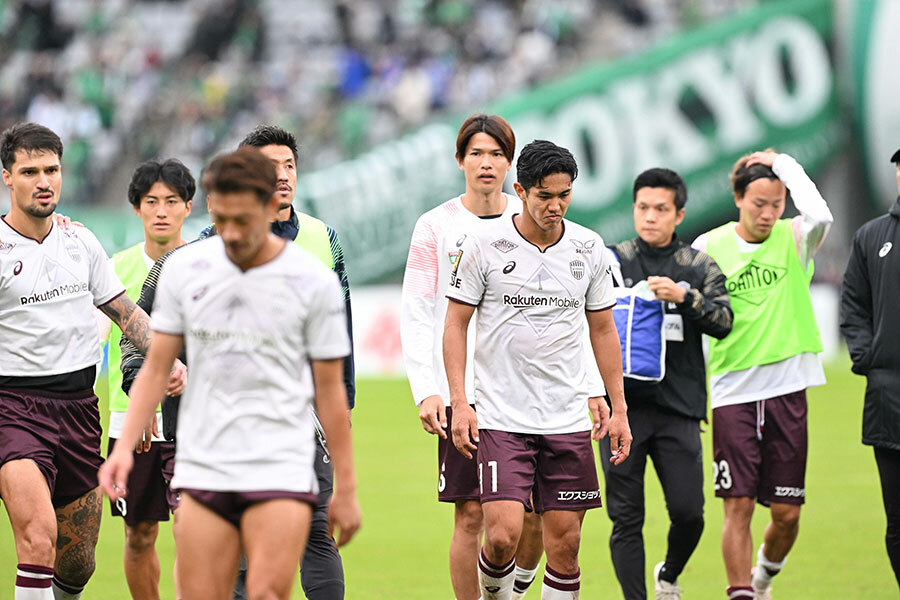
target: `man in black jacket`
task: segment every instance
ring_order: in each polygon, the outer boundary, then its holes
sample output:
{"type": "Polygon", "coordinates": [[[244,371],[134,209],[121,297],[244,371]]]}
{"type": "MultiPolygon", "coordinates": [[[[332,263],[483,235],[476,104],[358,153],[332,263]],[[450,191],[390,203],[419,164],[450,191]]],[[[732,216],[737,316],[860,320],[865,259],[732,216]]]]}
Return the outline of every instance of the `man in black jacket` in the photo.
{"type": "MultiPolygon", "coordinates": [[[[850,351],[853,372],[867,377],[863,421],[862,443],[873,446],[880,476],[887,521],[886,542],[888,554],[896,577],[900,585],[900,336],[900,312],[896,309],[900,293],[900,196],[887,214],[868,222],[857,231],[853,239],[851,254],[843,279],[841,290],[840,328],[850,351]]],[[[896,169],[898,188],[900,192],[900,148],[891,157],[896,169]]]]}
{"type": "Polygon", "coordinates": [[[631,287],[645,279],[658,299],[665,301],[666,351],[665,377],[657,384],[625,378],[625,389],[634,439],[630,459],[617,467],[609,466],[609,444],[600,443],[607,490],[607,509],[614,526],[610,542],[613,563],[626,600],[646,600],[644,545],[642,535],[644,516],[644,475],[647,456],[652,459],[662,486],[671,522],[666,559],[654,568],[655,598],[678,600],[682,595],[676,581],[700,539],[703,528],[703,484],[700,421],[706,418],[707,403],[705,369],[701,340],[702,334],[723,338],[731,331],[733,318],[722,272],[712,258],[676,237],[675,228],[684,219],[687,196],[684,181],[672,170],[656,168],[640,173],[633,186],[635,229],[639,237],[609,247],[615,257],[611,259],[617,284],[631,287]]]}

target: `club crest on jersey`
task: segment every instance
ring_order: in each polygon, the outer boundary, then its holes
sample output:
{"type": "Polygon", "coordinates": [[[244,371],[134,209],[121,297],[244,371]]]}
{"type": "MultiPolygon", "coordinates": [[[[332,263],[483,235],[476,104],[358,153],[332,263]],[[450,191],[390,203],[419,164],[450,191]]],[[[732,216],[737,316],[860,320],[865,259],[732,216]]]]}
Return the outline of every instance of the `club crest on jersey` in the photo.
{"type": "Polygon", "coordinates": [[[581,280],[585,273],[585,263],[577,258],[569,263],[570,271],[573,277],[577,280],[581,280]]]}
{"type": "MultiPolygon", "coordinates": [[[[881,248],[879,252],[879,258],[883,258],[891,251],[892,247],[892,242],[886,242],[881,248]]],[[[0,249],[2,249],[2,246],[0,246],[0,249]]]]}
{"type": "Polygon", "coordinates": [[[80,249],[76,243],[71,243],[67,240],[65,244],[65,248],[69,256],[72,260],[76,262],[80,262],[82,257],[80,249]]]}
{"type": "Polygon", "coordinates": [[[580,242],[582,241],[572,239],[571,241],[575,247],[576,253],[583,254],[591,254],[597,240],[593,239],[584,242],[580,242]]]}
{"type": "Polygon", "coordinates": [[[504,238],[502,238],[491,243],[493,247],[504,253],[507,253],[514,249],[518,247],[518,245],[504,238]]]}
{"type": "Polygon", "coordinates": [[[8,254],[15,246],[15,244],[10,242],[6,242],[0,241],[0,254],[8,254]]]}

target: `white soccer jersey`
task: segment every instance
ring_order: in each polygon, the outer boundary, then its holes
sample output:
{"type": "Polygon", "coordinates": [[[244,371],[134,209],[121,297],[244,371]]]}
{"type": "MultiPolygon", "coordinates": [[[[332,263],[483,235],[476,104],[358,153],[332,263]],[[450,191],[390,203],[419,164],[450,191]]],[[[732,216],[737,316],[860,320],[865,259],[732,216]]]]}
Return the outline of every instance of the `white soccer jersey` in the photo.
{"type": "Polygon", "coordinates": [[[55,225],[41,242],[18,233],[4,219],[0,219],[0,375],[28,377],[70,373],[101,363],[102,355],[94,307],[105,304],[125,291],[108,261],[108,257],[96,237],[85,227],[74,227],[64,231],[55,225]]]}
{"type": "Polygon", "coordinates": [[[152,314],[153,331],[184,336],[189,368],[188,382],[179,408],[176,463],[173,487],[220,491],[317,491],[314,463],[314,428],[310,407],[315,393],[309,361],[343,358],[350,353],[343,297],[337,276],[310,253],[289,243],[274,260],[243,272],[227,258],[221,237],[216,236],[193,244],[172,255],[161,271],[152,314]]]}
{"type": "Polygon", "coordinates": [[[542,251],[519,234],[512,218],[505,218],[495,227],[478,231],[463,242],[455,274],[448,289],[448,298],[478,307],[476,319],[477,343],[474,360],[475,400],[480,428],[520,433],[555,434],[589,430],[591,426],[587,410],[590,385],[584,340],[586,324],[584,312],[607,309],[615,304],[611,275],[602,240],[595,232],[571,222],[563,221],[564,230],[561,240],[542,251]]]}
{"type": "MultiPolygon", "coordinates": [[[[429,396],[440,395],[449,407],[449,391],[443,359],[442,343],[447,303],[446,294],[452,268],[462,240],[477,227],[490,227],[522,210],[522,201],[516,197],[505,194],[506,208],[500,217],[493,219],[481,219],[463,206],[460,196],[447,201],[422,215],[418,220],[413,233],[403,281],[401,308],[401,338],[404,361],[414,400],[417,405],[429,396]]],[[[466,383],[467,396],[472,399],[473,385],[472,360],[475,344],[475,326],[470,326],[468,333],[466,383]]]]}

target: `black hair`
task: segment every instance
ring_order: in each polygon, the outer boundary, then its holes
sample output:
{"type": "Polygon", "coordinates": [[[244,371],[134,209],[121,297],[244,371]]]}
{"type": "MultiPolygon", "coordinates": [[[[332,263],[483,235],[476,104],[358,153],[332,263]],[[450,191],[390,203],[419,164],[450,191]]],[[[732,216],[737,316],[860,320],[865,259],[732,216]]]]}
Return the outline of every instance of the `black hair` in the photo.
{"type": "Polygon", "coordinates": [[[534,140],[521,150],[517,163],[517,182],[527,191],[535,185],[540,183],[547,176],[558,173],[564,173],[569,175],[574,182],[579,171],[574,157],[569,150],[546,140],[534,140]]]}
{"type": "Polygon", "coordinates": [[[274,165],[256,147],[240,147],[235,152],[218,156],[213,159],[204,171],[202,178],[202,185],[208,193],[214,192],[220,193],[253,192],[261,203],[266,204],[271,200],[276,188],[277,175],[274,165]]]}
{"type": "Polygon", "coordinates": [[[147,194],[152,186],[158,182],[164,183],[178,194],[183,201],[187,202],[193,199],[196,189],[196,182],[189,169],[178,159],[171,158],[162,162],[151,160],[140,164],[135,170],[128,188],[128,201],[136,208],[140,208],[141,198],[147,194]]]}
{"type": "Polygon", "coordinates": [[[293,155],[295,164],[298,164],[298,148],[297,141],[294,135],[282,128],[274,125],[263,124],[258,126],[251,132],[239,143],[238,147],[250,146],[258,148],[270,145],[277,145],[289,147],[293,155]]]}
{"type": "Polygon", "coordinates": [[[13,124],[0,135],[0,160],[4,169],[11,170],[15,160],[16,151],[23,150],[28,153],[39,151],[48,151],[56,154],[61,161],[63,153],[63,144],[58,135],[47,127],[31,122],[13,124]]]}
{"type": "Polygon", "coordinates": [[[637,194],[639,190],[646,187],[653,188],[663,188],[672,190],[675,195],[674,200],[676,211],[683,209],[687,201],[687,193],[685,184],[682,178],[676,172],[666,168],[652,168],[646,170],[638,175],[634,182],[633,189],[633,201],[636,201],[637,194]]]}
{"type": "MultiPolygon", "coordinates": [[[[738,198],[743,198],[749,184],[758,179],[780,180],[770,167],[757,163],[749,167],[747,165],[751,155],[744,155],[735,164],[729,177],[731,182],[734,194],[738,198]]],[[[766,152],[775,151],[771,148],[767,148],[766,152]]]]}

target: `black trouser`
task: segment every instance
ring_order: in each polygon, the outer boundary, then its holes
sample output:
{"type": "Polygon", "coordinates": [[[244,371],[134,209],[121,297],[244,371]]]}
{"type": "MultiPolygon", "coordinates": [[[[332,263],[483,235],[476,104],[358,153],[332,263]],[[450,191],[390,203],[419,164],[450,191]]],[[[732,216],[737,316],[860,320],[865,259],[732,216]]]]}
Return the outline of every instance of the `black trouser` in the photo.
{"type": "MultiPolygon", "coordinates": [[[[319,487],[319,504],[313,512],[309,536],[300,567],[301,586],[308,600],[344,600],[344,577],[341,558],[337,550],[334,540],[328,533],[327,506],[332,494],[333,484],[333,472],[324,450],[317,440],[316,447],[315,469],[319,487]]],[[[233,595],[233,600],[246,600],[245,580],[246,576],[246,558],[242,557],[233,595]]]]}
{"type": "Polygon", "coordinates": [[[699,541],[703,528],[703,494],[702,451],[698,421],[635,402],[629,406],[628,416],[633,438],[630,455],[620,466],[610,466],[609,459],[611,455],[608,437],[600,441],[600,452],[606,483],[606,503],[609,516],[613,523],[610,546],[614,567],[626,600],[646,600],[645,556],[642,532],[645,511],[644,478],[647,456],[651,458],[662,486],[671,523],[668,535],[668,549],[665,559],[665,571],[676,576],[681,573],[699,541]]]}
{"type": "Polygon", "coordinates": [[[874,452],[880,476],[884,506],[887,519],[887,526],[885,539],[888,555],[896,578],[900,586],[900,451],[881,447],[875,447],[874,452]]]}

